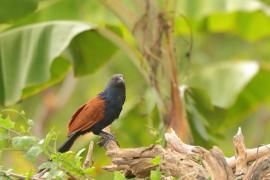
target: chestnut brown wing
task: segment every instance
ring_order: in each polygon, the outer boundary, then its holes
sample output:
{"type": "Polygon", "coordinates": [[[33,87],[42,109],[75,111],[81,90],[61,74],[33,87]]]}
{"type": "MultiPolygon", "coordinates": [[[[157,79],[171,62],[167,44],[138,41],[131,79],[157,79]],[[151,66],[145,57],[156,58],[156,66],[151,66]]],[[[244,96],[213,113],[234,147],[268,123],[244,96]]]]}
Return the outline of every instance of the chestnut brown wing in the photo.
{"type": "Polygon", "coordinates": [[[68,126],[68,136],[72,134],[73,132],[78,131],[84,131],[89,129],[95,124],[100,121],[104,119],[104,117],[105,103],[103,99],[98,96],[90,100],[85,104],[78,109],[74,114],[71,119],[68,126]]]}

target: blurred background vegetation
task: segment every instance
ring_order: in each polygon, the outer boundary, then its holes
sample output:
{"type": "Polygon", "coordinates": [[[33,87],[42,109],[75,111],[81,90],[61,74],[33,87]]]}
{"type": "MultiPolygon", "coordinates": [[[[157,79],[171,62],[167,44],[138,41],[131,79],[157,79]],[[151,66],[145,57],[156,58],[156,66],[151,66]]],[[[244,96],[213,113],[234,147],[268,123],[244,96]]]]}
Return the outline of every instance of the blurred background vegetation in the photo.
{"type": "MultiPolygon", "coordinates": [[[[112,129],[122,147],[131,147],[144,146],[162,141],[163,125],[158,112],[156,95],[145,79],[139,63],[131,57],[138,52],[131,52],[136,46],[135,40],[127,27],[129,23],[115,15],[104,1],[92,0],[0,0],[0,97],[2,117],[10,117],[19,129],[24,125],[22,118],[17,113],[9,112],[7,108],[25,112],[26,116],[33,121],[32,131],[35,136],[43,139],[52,128],[57,134],[57,147],[65,140],[67,123],[75,110],[86,101],[101,91],[112,74],[119,73],[124,74],[127,87],[127,99],[120,119],[113,123],[112,129]],[[121,42],[114,36],[120,37],[121,42]]],[[[232,138],[238,127],[242,127],[248,147],[254,147],[270,142],[270,138],[267,133],[270,129],[270,31],[270,1],[263,0],[178,0],[175,7],[174,32],[175,53],[177,61],[178,77],[180,84],[179,90],[183,101],[195,144],[207,147],[218,145],[228,157],[233,154],[232,138]]],[[[10,168],[19,173],[24,173],[30,170],[36,170],[41,161],[40,159],[32,161],[26,158],[22,152],[7,149],[7,136],[0,136],[1,155],[0,164],[7,169],[10,168]]],[[[108,164],[110,160],[106,157],[103,148],[95,147],[94,152],[95,179],[109,179],[113,174],[101,170],[102,165],[108,164]]],[[[142,17],[144,8],[142,0],[127,1],[123,0],[119,6],[123,5],[142,17]]],[[[94,136],[90,134],[79,139],[72,149],[76,151],[88,145],[89,139],[94,136]]],[[[166,6],[167,1],[157,1],[160,7],[166,6]]],[[[119,1],[113,0],[106,3],[114,3],[119,1]]]]}

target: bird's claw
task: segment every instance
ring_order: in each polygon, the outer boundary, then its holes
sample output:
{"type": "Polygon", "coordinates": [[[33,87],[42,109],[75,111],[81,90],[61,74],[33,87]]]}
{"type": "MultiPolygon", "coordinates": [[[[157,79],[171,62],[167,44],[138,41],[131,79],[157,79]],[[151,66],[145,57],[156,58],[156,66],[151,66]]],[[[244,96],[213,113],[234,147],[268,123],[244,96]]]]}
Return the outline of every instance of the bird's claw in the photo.
{"type": "Polygon", "coordinates": [[[108,141],[114,141],[119,147],[119,144],[116,139],[114,135],[113,134],[109,134],[107,135],[101,136],[101,138],[99,142],[98,143],[99,146],[101,147],[108,146],[106,145],[110,142],[108,141]]]}

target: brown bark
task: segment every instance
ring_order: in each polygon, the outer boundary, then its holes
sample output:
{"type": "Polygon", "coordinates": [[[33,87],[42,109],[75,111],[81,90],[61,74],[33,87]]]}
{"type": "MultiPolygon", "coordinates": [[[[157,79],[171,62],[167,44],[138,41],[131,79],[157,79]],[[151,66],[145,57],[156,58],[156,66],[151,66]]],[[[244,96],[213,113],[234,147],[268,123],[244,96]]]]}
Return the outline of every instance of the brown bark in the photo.
{"type": "Polygon", "coordinates": [[[105,170],[110,171],[120,171],[124,173],[126,177],[133,177],[144,178],[149,177],[151,170],[160,169],[163,179],[171,179],[174,177],[184,179],[208,179],[210,178],[215,180],[252,179],[269,179],[270,175],[270,151],[267,146],[260,147],[261,151],[257,148],[249,150],[245,148],[244,139],[240,128],[235,136],[233,141],[236,153],[234,157],[226,158],[219,148],[215,147],[209,150],[198,146],[189,145],[182,142],[173,130],[165,134],[166,148],[159,145],[152,145],[148,147],[130,148],[120,149],[118,145],[113,141],[109,141],[105,147],[107,151],[107,155],[112,158],[112,164],[104,167],[105,170]],[[159,165],[151,163],[151,160],[157,156],[161,156],[161,161],[159,165]],[[257,153],[253,154],[256,149],[257,153]]]}

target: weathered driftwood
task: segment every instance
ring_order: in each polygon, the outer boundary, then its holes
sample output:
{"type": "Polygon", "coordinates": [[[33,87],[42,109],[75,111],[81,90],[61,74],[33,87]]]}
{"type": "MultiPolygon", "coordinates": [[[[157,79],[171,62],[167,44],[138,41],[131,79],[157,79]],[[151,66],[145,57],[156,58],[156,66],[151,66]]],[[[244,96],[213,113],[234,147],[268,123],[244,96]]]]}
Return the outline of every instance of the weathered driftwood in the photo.
{"type": "Polygon", "coordinates": [[[130,148],[120,149],[117,143],[110,141],[105,145],[107,152],[106,154],[112,158],[112,164],[104,167],[105,170],[112,171],[122,171],[126,177],[133,177],[144,178],[149,176],[151,171],[157,168],[159,168],[162,173],[163,179],[171,179],[175,177],[183,179],[210,179],[224,180],[239,179],[270,179],[270,149],[267,145],[252,149],[246,149],[243,136],[240,127],[233,140],[235,148],[235,157],[226,158],[220,149],[214,146],[211,150],[207,150],[204,148],[185,144],[178,137],[173,130],[171,130],[165,134],[166,146],[165,148],[159,145],[151,145],[150,147],[130,148]],[[159,165],[155,165],[150,161],[157,156],[161,156],[161,161],[159,165]]]}

